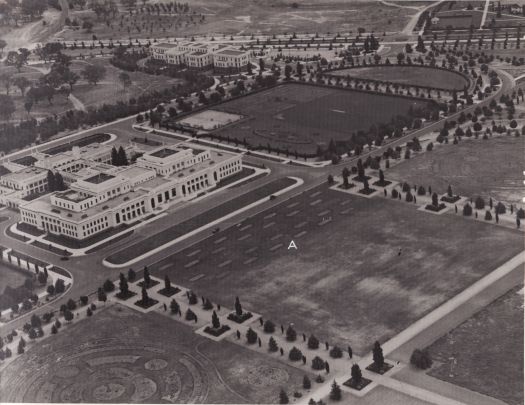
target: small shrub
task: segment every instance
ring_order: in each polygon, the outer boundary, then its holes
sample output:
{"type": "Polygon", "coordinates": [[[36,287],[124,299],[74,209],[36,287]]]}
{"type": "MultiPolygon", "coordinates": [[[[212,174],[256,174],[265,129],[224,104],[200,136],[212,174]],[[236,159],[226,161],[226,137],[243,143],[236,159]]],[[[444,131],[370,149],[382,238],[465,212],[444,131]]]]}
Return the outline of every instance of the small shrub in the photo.
{"type": "Polygon", "coordinates": [[[267,319],[264,323],[264,325],[263,329],[265,333],[274,333],[275,331],[275,325],[272,321],[268,320],[267,319]]]}
{"type": "Polygon", "coordinates": [[[424,350],[415,349],[411,356],[410,361],[411,364],[420,369],[426,369],[430,368],[432,364],[432,360],[428,351],[424,350]]]}
{"type": "Polygon", "coordinates": [[[289,359],[292,361],[297,361],[302,360],[302,353],[299,349],[294,346],[290,351],[289,354],[289,359]]]}
{"type": "Polygon", "coordinates": [[[472,214],[472,208],[469,203],[466,203],[464,207],[463,208],[463,215],[466,216],[471,216],[472,214]]]}
{"type": "Polygon", "coordinates": [[[343,354],[342,350],[337,346],[333,346],[330,350],[329,355],[333,358],[342,358],[343,354]]]}
{"type": "Polygon", "coordinates": [[[321,358],[318,356],[317,356],[312,359],[312,368],[315,370],[324,370],[325,368],[325,361],[321,358]]]}
{"type": "Polygon", "coordinates": [[[308,348],[314,350],[319,348],[319,340],[313,335],[311,335],[308,339],[308,348]]]}

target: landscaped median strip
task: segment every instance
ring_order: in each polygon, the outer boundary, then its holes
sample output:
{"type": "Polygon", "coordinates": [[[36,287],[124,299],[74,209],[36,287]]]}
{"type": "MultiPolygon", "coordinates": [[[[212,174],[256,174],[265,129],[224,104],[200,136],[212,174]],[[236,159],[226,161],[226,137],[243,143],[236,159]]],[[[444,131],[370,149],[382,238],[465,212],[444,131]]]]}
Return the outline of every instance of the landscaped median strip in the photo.
{"type": "Polygon", "coordinates": [[[183,223],[175,225],[155,235],[149,239],[133,245],[104,259],[103,264],[108,267],[115,268],[119,268],[129,266],[163,250],[202,231],[215,226],[228,219],[268,201],[269,197],[283,194],[303,184],[303,180],[296,177],[286,177],[274,181],[242,195],[233,200],[227,202],[183,223]],[[236,201],[240,200],[243,204],[240,209],[234,210],[236,201]],[[262,191],[266,194],[260,199],[262,191]]]}

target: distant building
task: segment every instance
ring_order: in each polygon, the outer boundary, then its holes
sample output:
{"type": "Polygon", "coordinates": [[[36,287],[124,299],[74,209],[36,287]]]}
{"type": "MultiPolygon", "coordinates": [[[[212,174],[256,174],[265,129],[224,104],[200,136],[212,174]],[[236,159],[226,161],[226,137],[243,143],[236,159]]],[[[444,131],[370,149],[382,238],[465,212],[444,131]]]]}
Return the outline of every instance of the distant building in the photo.
{"type": "Polygon", "coordinates": [[[11,164],[5,164],[1,166],[0,187],[0,203],[11,208],[17,208],[21,203],[25,202],[25,199],[33,195],[42,193],[46,191],[48,186],[47,181],[47,170],[42,169],[35,167],[17,167],[11,164]],[[15,170],[13,171],[9,170],[8,167],[15,170]]]}
{"type": "Polygon", "coordinates": [[[150,51],[153,59],[162,60],[170,64],[185,66],[191,69],[201,70],[213,68],[219,71],[235,71],[237,72],[246,70],[251,56],[251,51],[241,50],[232,46],[222,45],[212,45],[190,42],[174,43],[163,43],[152,45],[150,51]]]}
{"type": "Polygon", "coordinates": [[[74,178],[68,190],[45,195],[20,205],[21,221],[53,234],[61,235],[78,240],[86,239],[106,230],[120,225],[134,223],[156,211],[164,209],[176,202],[193,199],[202,193],[216,186],[219,181],[242,170],[241,154],[237,154],[194,148],[182,143],[169,146],[162,146],[143,155],[131,166],[117,167],[105,164],[100,164],[80,170],[73,174],[74,178]]]}
{"type": "Polygon", "coordinates": [[[431,18],[431,24],[433,25],[437,25],[439,23],[440,19],[436,16],[435,16],[431,18]]]}

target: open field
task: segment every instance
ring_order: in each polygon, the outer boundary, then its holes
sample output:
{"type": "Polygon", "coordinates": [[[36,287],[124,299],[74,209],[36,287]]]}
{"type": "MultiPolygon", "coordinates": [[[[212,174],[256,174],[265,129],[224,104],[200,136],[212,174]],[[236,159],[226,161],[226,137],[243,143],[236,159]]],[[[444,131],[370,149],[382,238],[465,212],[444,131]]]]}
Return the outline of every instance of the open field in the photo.
{"type": "Polygon", "coordinates": [[[242,115],[247,118],[216,132],[219,134],[246,141],[255,147],[269,145],[303,153],[315,153],[318,145],[327,146],[331,140],[350,140],[352,132],[369,129],[371,125],[388,122],[397,114],[406,114],[411,106],[425,106],[427,102],[421,100],[382,95],[309,85],[295,84],[286,84],[245,97],[218,105],[213,109],[242,115]]]}
{"type": "Polygon", "coordinates": [[[379,7],[375,1],[322,0],[313,2],[308,0],[296,0],[297,7],[293,7],[291,2],[283,2],[279,0],[270,0],[262,2],[248,2],[241,0],[188,0],[189,13],[176,15],[162,13],[158,16],[155,11],[150,17],[145,13],[130,18],[127,13],[121,12],[107,24],[102,19],[98,19],[91,11],[76,11],[71,14],[71,18],[75,18],[79,21],[89,20],[95,24],[91,34],[84,29],[76,30],[67,29],[57,34],[57,38],[70,39],[90,39],[94,33],[98,38],[180,36],[203,34],[235,34],[282,33],[347,32],[351,31],[355,33],[359,27],[375,32],[394,31],[402,29],[412,15],[416,13],[415,9],[383,5],[379,7]],[[120,18],[125,18],[121,27],[120,18]]]}
{"type": "Polygon", "coordinates": [[[3,293],[4,289],[8,286],[12,288],[16,288],[24,284],[24,282],[27,278],[31,278],[30,273],[21,270],[17,270],[7,266],[4,263],[0,262],[0,294],[3,293]]]}
{"type": "Polygon", "coordinates": [[[469,84],[467,79],[462,75],[455,72],[439,69],[433,69],[415,66],[399,66],[394,65],[390,66],[384,66],[362,67],[333,71],[332,74],[340,76],[349,76],[353,78],[371,79],[391,82],[406,85],[427,86],[449,90],[461,90],[469,84]]]}
{"type": "MultiPolygon", "coordinates": [[[[453,29],[468,29],[472,24],[476,29],[479,28],[481,23],[483,12],[482,10],[457,10],[447,11],[449,10],[436,13],[439,19],[438,23],[429,27],[432,30],[445,30],[449,25],[453,29]]],[[[485,27],[489,27],[494,18],[496,28],[497,27],[512,27],[525,26],[525,18],[521,16],[505,14],[498,18],[496,12],[488,12],[485,23],[485,27]]]]}
{"type": "Polygon", "coordinates": [[[524,325],[523,298],[523,285],[513,289],[443,337],[430,346],[429,350],[435,363],[429,374],[438,378],[499,399],[511,405],[523,405],[523,329],[524,325]]]}
{"type": "Polygon", "coordinates": [[[518,233],[452,216],[437,216],[418,211],[412,205],[375,198],[367,199],[328,189],[323,185],[299,195],[204,240],[151,266],[152,273],[161,278],[168,273],[172,281],[193,289],[197,293],[225,305],[233,303],[235,296],[240,296],[246,308],[284,325],[293,322],[299,332],[313,333],[321,339],[344,345],[351,344],[359,354],[367,351],[374,340],[385,341],[523,249],[522,236],[518,233]],[[298,250],[286,249],[292,239],[297,243],[298,250]]]}
{"type": "Polygon", "coordinates": [[[265,356],[225,341],[217,343],[194,334],[192,329],[155,312],[144,315],[122,306],[117,305],[102,309],[91,318],[85,319],[71,326],[62,327],[58,334],[33,347],[7,367],[0,375],[0,389],[3,394],[2,400],[8,402],[116,402],[133,403],[137,402],[156,403],[276,403],[281,386],[291,390],[300,389],[303,372],[265,356]],[[254,390],[254,380],[258,383],[254,390]]]}
{"type": "Polygon", "coordinates": [[[458,145],[449,144],[436,147],[432,152],[419,155],[388,170],[385,174],[387,178],[419,185],[428,186],[440,193],[445,193],[450,183],[454,190],[461,195],[472,197],[480,195],[486,198],[491,197],[497,201],[521,204],[521,200],[525,192],[523,181],[523,167],[525,167],[525,144],[521,138],[509,137],[499,137],[486,140],[469,140],[464,138],[458,145]]]}

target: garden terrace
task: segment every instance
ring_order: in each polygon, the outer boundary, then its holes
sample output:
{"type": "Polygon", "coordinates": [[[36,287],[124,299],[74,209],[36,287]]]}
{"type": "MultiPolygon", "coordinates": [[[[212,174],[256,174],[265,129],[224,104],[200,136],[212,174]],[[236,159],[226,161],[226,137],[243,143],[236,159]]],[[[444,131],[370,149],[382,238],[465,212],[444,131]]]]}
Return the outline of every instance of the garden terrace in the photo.
{"type": "MultiPolygon", "coordinates": [[[[195,334],[192,328],[170,319],[167,315],[154,312],[144,314],[121,305],[117,304],[108,307],[96,309],[92,317],[85,317],[85,310],[80,312],[82,319],[67,327],[61,328],[57,335],[45,340],[45,344],[33,344],[26,355],[19,356],[0,373],[0,387],[3,402],[35,402],[47,397],[49,402],[72,401],[87,403],[113,402],[124,403],[142,402],[149,403],[160,403],[166,401],[173,403],[277,403],[279,390],[285,383],[291,397],[293,390],[300,390],[305,372],[264,354],[253,351],[228,341],[216,342],[195,334]],[[21,373],[31,375],[31,384],[20,377],[21,373]],[[107,384],[110,379],[110,390],[107,384]]],[[[313,381],[313,376],[306,372],[313,381]]]]}
{"type": "Polygon", "coordinates": [[[233,123],[226,128],[215,131],[212,136],[236,140],[241,143],[245,141],[255,149],[277,148],[286,151],[315,155],[319,146],[326,148],[331,140],[346,143],[346,150],[352,147],[352,132],[368,131],[372,125],[389,124],[393,118],[400,115],[408,116],[410,110],[434,110],[438,105],[425,99],[382,94],[323,86],[295,83],[289,83],[265,90],[216,105],[213,109],[241,115],[248,118],[240,122],[233,123]]]}
{"type": "Polygon", "coordinates": [[[378,81],[386,83],[395,83],[412,87],[430,88],[450,91],[455,90],[460,91],[471,84],[467,76],[459,72],[451,70],[427,66],[409,65],[386,65],[381,65],[349,68],[327,72],[330,75],[348,77],[355,79],[360,79],[378,81]]]}
{"type": "Polygon", "coordinates": [[[465,221],[452,215],[438,216],[416,210],[412,204],[379,198],[368,199],[329,189],[322,185],[247,219],[149,267],[152,274],[161,278],[167,275],[198,293],[224,305],[239,296],[246,311],[254,311],[278,324],[294,323],[298,332],[313,333],[322,341],[326,340],[344,347],[350,343],[359,354],[368,351],[370,342],[376,340],[385,341],[465,288],[523,249],[522,234],[477,221],[465,221]],[[287,250],[287,245],[292,239],[299,245],[299,251],[287,250]],[[401,247],[403,254],[402,261],[397,255],[401,247]],[[484,243],[475,244],[471,241],[483,239],[484,243]],[[379,307],[382,316],[375,316],[379,307]],[[450,235],[444,241],[442,234],[450,235]]]}

